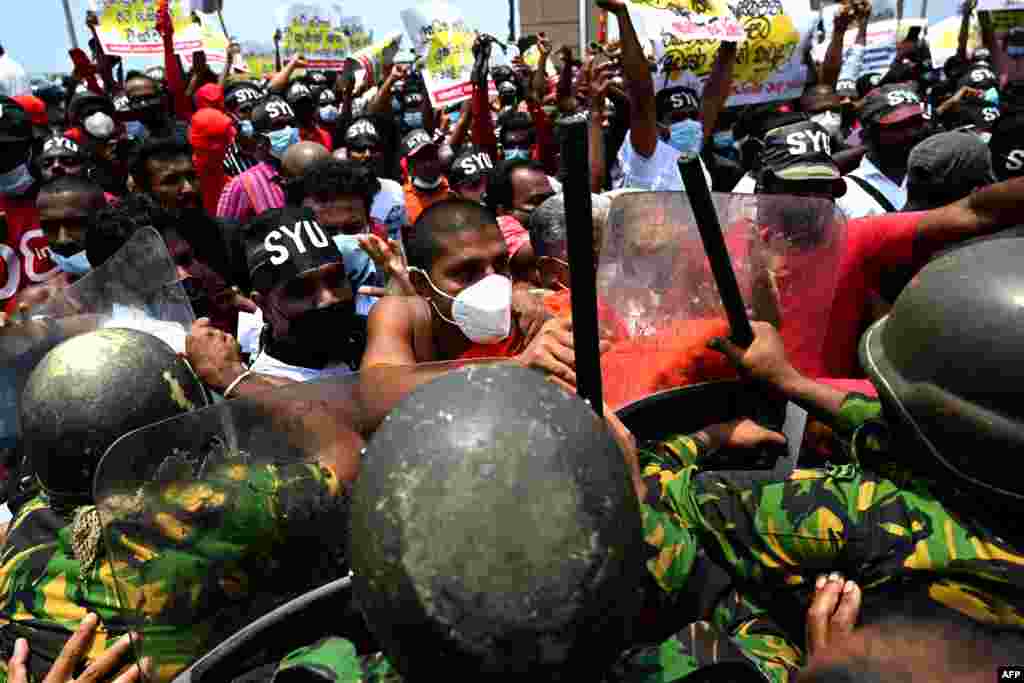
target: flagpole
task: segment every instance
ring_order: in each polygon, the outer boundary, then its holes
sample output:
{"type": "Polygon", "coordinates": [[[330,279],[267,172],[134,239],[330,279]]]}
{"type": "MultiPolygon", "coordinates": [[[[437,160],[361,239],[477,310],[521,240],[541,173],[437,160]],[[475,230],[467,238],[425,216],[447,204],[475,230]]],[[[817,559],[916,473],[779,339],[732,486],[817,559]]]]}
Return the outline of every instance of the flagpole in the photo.
{"type": "Polygon", "coordinates": [[[70,44],[73,49],[79,49],[79,46],[72,16],[69,0],[63,0],[63,7],[70,44]]]}

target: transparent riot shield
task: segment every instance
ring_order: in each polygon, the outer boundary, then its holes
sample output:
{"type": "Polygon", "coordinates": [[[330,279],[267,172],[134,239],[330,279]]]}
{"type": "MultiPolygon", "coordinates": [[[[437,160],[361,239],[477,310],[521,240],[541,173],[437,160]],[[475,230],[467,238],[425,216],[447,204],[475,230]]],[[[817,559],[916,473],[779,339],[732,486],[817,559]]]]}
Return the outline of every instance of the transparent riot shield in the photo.
{"type": "Polygon", "coordinates": [[[53,294],[45,304],[31,311],[27,320],[12,323],[0,328],[0,445],[13,450],[17,443],[19,397],[27,377],[38,362],[49,350],[72,336],[104,327],[130,327],[155,334],[174,346],[183,343],[194,317],[187,294],[179,282],[176,266],[158,232],[150,227],[137,231],[115,255],[71,285],[53,294]]]}
{"type": "MultiPolygon", "coordinates": [[[[103,457],[95,478],[94,497],[103,527],[104,551],[100,576],[113,582],[127,625],[143,635],[135,645],[135,654],[154,663],[150,680],[169,681],[214,647],[281,604],[346,575],[347,509],[346,482],[355,479],[364,445],[394,405],[416,387],[470,362],[369,369],[349,376],[286,386],[256,397],[231,400],[129,433],[116,442],[103,457]]],[[[336,605],[337,620],[296,619],[280,638],[260,650],[271,661],[328,633],[338,634],[345,605],[336,605]]],[[[439,405],[438,420],[452,419],[439,405]]]]}
{"type": "MultiPolygon", "coordinates": [[[[682,193],[630,193],[615,198],[602,242],[598,275],[599,312],[602,331],[612,341],[610,350],[601,357],[604,399],[614,410],[660,391],[709,381],[735,378],[735,372],[723,356],[705,347],[710,338],[729,334],[727,320],[687,196],[682,193]]],[[[821,376],[824,332],[832,305],[845,231],[845,218],[830,201],[782,195],[735,195],[714,193],[713,199],[750,319],[768,321],[779,327],[793,365],[812,376],[821,376]]]]}

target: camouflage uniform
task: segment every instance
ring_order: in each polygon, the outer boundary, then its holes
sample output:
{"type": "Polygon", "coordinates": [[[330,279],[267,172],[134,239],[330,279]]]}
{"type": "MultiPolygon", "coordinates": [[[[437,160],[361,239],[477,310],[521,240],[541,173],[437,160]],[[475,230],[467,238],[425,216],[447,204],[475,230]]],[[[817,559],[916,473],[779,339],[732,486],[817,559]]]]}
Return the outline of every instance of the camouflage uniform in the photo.
{"type": "Polygon", "coordinates": [[[40,679],[88,611],[96,612],[102,621],[88,659],[94,659],[119,636],[137,627],[144,637],[143,654],[153,658],[159,680],[166,680],[209,649],[216,637],[225,637],[222,618],[234,606],[246,604],[263,587],[276,558],[288,557],[291,564],[318,565],[316,550],[301,558],[280,549],[300,526],[331,509],[331,502],[343,499],[342,488],[331,470],[313,464],[278,465],[230,464],[200,481],[146,484],[137,494],[104,503],[104,544],[93,538],[93,557],[82,540],[90,525],[77,522],[95,508],[56,510],[43,494],[26,504],[12,522],[0,559],[0,630],[7,660],[16,637],[28,638],[32,655],[31,669],[40,679]]]}
{"type": "MultiPolygon", "coordinates": [[[[706,665],[724,661],[751,661],[769,682],[788,682],[803,663],[802,634],[804,616],[817,574],[839,571],[865,588],[865,607],[875,594],[920,595],[940,611],[948,609],[980,622],[1024,627],[1024,556],[978,522],[952,513],[932,494],[929,482],[912,478],[887,454],[888,435],[878,401],[850,393],[834,426],[854,464],[795,470],[786,480],[776,480],[771,471],[698,471],[708,454],[695,438],[676,436],[641,454],[641,463],[650,494],[642,507],[645,537],[656,553],[647,563],[650,573],[668,595],[681,590],[692,576],[702,550],[731,573],[736,585],[705,617],[659,645],[627,654],[607,680],[661,683],[677,680],[706,665]],[[899,483],[861,469],[864,461],[899,476],[899,483]]],[[[398,680],[398,675],[381,655],[357,658],[353,649],[336,661],[336,671],[349,672],[338,681],[373,683],[398,680]]]]}

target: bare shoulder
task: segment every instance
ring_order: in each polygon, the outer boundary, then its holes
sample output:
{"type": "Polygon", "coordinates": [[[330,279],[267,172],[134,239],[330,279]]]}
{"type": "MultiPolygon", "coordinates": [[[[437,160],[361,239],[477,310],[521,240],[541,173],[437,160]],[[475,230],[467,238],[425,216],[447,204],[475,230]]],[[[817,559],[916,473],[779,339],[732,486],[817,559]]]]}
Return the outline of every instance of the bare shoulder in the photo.
{"type": "Polygon", "coordinates": [[[365,368],[382,365],[400,365],[416,363],[415,342],[416,331],[419,329],[418,318],[423,316],[418,311],[418,297],[384,296],[371,309],[368,319],[368,333],[367,348],[360,367],[365,368]]]}

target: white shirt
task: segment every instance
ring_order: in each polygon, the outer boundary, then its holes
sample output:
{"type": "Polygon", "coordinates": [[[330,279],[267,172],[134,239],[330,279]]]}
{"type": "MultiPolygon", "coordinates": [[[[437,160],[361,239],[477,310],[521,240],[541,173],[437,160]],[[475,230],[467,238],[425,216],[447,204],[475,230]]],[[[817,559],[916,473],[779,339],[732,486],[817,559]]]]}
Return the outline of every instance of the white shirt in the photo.
{"type": "Polygon", "coordinates": [[[186,342],[188,331],[179,323],[157,320],[150,317],[143,311],[137,308],[114,304],[111,318],[103,324],[103,328],[118,328],[131,329],[153,335],[165,342],[178,354],[184,354],[186,350],[186,342]]]}
{"type": "Polygon", "coordinates": [[[740,179],[730,193],[739,194],[754,194],[756,189],[756,179],[748,172],[740,179]]]}
{"type": "Polygon", "coordinates": [[[402,186],[394,180],[379,178],[381,189],[374,198],[370,212],[371,218],[388,226],[388,235],[389,239],[401,241],[401,228],[408,223],[405,196],[402,186]]]}
{"type": "MultiPolygon", "coordinates": [[[[634,188],[651,191],[685,191],[677,164],[681,153],[658,138],[655,151],[651,157],[647,158],[635,151],[631,143],[631,130],[627,135],[620,149],[617,157],[619,172],[615,177],[613,189],[634,188]]],[[[711,177],[702,160],[699,160],[709,188],[712,182],[711,177]]]]}
{"type": "MultiPolygon", "coordinates": [[[[902,210],[907,201],[906,183],[898,185],[886,176],[865,156],[858,167],[847,175],[856,176],[863,179],[880,192],[885,198],[889,200],[897,211],[902,210]]],[[[850,219],[872,216],[884,215],[890,212],[883,207],[854,181],[847,179],[846,184],[847,189],[845,195],[836,200],[836,204],[846,215],[850,219]]]]}
{"type": "Polygon", "coordinates": [[[255,373],[270,376],[284,378],[299,382],[305,382],[330,377],[337,377],[354,374],[351,368],[345,365],[330,367],[319,370],[290,365],[271,357],[267,352],[261,352],[249,369],[255,373]]]}
{"type": "Polygon", "coordinates": [[[30,83],[26,73],[23,67],[9,56],[6,54],[0,57],[0,95],[5,95],[9,97],[13,97],[21,95],[31,95],[32,91],[30,83]]]}

